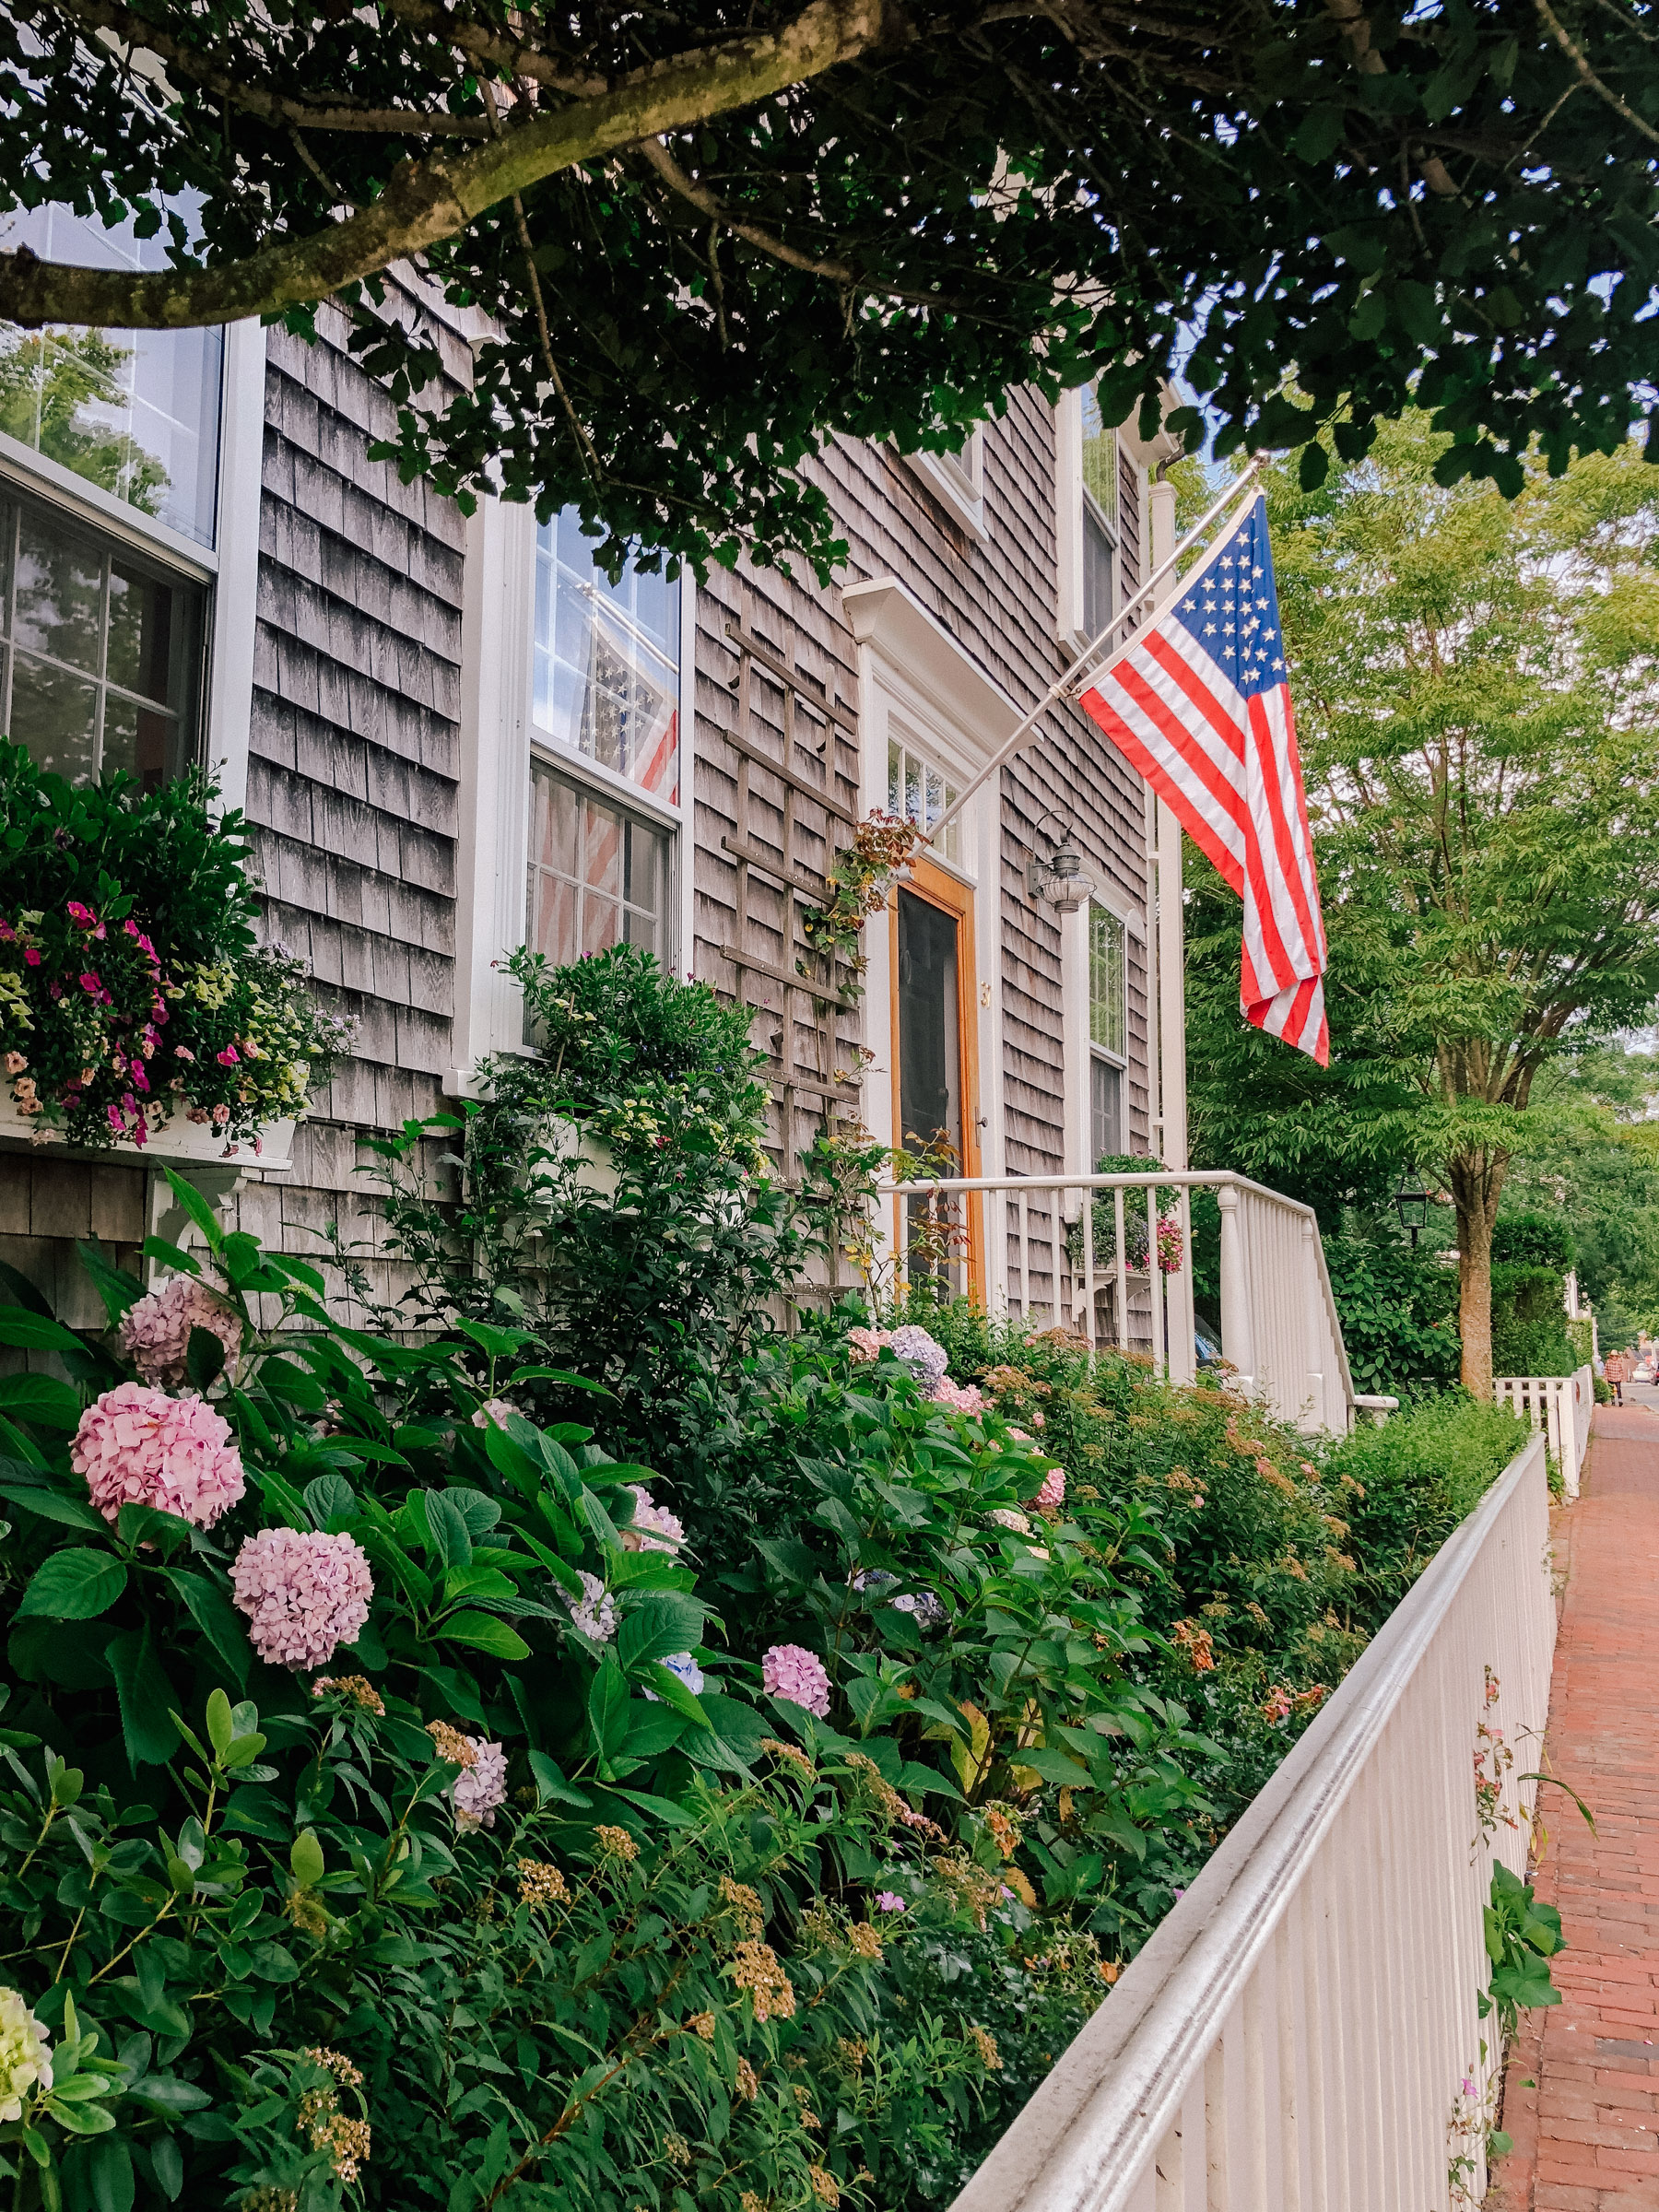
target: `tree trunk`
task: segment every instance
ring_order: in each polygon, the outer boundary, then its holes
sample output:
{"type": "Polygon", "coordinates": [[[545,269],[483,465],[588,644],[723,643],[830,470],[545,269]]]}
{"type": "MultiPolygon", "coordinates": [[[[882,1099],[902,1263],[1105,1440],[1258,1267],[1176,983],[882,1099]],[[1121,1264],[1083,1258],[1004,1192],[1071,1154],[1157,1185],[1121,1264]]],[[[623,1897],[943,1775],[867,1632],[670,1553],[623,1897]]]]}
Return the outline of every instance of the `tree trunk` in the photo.
{"type": "Polygon", "coordinates": [[[1459,1320],[1462,1384],[1478,1403],[1491,1400],[1493,1386],[1491,1313],[1491,1252],[1498,1205],[1508,1165],[1508,1157],[1479,1153],[1451,1162],[1448,1180],[1456,1212],[1460,1284],[1459,1320]]]}

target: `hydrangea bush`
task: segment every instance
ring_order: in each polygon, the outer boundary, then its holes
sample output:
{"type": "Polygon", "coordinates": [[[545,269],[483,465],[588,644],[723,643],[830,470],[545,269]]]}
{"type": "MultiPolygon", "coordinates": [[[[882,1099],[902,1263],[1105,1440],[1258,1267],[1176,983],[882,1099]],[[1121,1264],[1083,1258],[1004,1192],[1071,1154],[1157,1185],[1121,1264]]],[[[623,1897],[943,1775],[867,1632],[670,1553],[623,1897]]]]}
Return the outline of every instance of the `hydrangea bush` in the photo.
{"type": "Polygon", "coordinates": [[[349,1026],[312,1003],[303,964],[278,947],[254,944],[255,900],[243,871],[248,844],[240,815],[214,816],[211,786],[191,778],[147,794],[120,774],[83,789],[38,770],[20,747],[0,741],[0,850],[6,862],[0,904],[0,1063],[12,1105],[36,1143],[145,1144],[177,1116],[222,1135],[228,1158],[246,1145],[257,1150],[265,1124],[304,1114],[308,1094],[349,1041],[349,1026]]]}

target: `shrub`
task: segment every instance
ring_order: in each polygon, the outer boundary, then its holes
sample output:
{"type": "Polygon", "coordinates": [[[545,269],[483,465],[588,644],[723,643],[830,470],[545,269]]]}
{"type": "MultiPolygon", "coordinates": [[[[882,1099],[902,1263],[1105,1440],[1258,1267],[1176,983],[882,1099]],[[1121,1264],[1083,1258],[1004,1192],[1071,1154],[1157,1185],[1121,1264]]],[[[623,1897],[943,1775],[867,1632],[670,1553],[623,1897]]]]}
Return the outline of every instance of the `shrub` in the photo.
{"type": "Polygon", "coordinates": [[[0,912],[0,1054],[13,1100],[38,1143],[65,1138],[85,1147],[147,1141],[176,1112],[222,1132],[229,1157],[271,1120],[304,1114],[308,1092],[349,1041],[349,1026],[314,1006],[304,986],[304,965],[278,948],[254,945],[255,900],[244,873],[248,841],[240,814],[213,818],[213,789],[199,776],[164,783],[149,793],[121,774],[83,788],[40,771],[18,747],[0,742],[0,851],[4,851],[6,907],[0,912]]]}
{"type": "Polygon", "coordinates": [[[1455,1393],[1391,1418],[1381,1426],[1366,1424],[1331,1449],[1324,1459],[1327,1473],[1349,1485],[1352,1550],[1358,1563],[1354,1589],[1354,1617],[1368,1631],[1378,1628],[1445,1540],[1527,1441],[1529,1431],[1507,1407],[1474,1402],[1462,1393],[1455,1393]]]}
{"type": "Polygon", "coordinates": [[[1581,1361],[1568,1336],[1560,1273],[1551,1265],[1519,1261],[1494,1264],[1491,1270],[1493,1372],[1498,1375],[1545,1376],[1571,1374],[1581,1361]]]}
{"type": "Polygon", "coordinates": [[[1456,1319],[1457,1274],[1432,1253],[1414,1252],[1405,1245],[1353,1237],[1327,1237],[1323,1243],[1355,1390],[1362,1394],[1393,1394],[1406,1402],[1435,1394],[1455,1384],[1461,1358],[1456,1319]]]}
{"type": "Polygon", "coordinates": [[[1573,1268],[1577,1261],[1576,1246],[1569,1225],[1558,1216],[1532,1212],[1500,1216],[1494,1226],[1491,1255],[1494,1265],[1520,1265],[1552,1269],[1559,1278],[1573,1268]]]}
{"type": "Polygon", "coordinates": [[[944,1781],[865,1728],[859,1739],[819,1725],[798,1704],[756,1701],[761,1670],[724,1650],[671,1518],[649,1495],[649,1470],[611,1462],[575,1424],[539,1428],[512,1410],[525,1335],[465,1320],[444,1337],[401,1347],[336,1324],[307,1265],[228,1233],[187,1185],[173,1182],[208,1244],[130,1329],[139,1287],[88,1256],[112,1327],[79,1336],[52,1320],[42,1302],[0,1308],[0,1341],[58,1357],[72,1381],[14,1377],[7,1392],[0,1602],[18,1688],[4,1738],[13,1783],[0,1841],[21,2032],[53,2037],[57,2083],[35,2091],[10,2138],[21,2212],[229,2201],[319,2211],[350,2195],[375,2204],[492,2204],[521,2175],[561,2202],[833,2203],[868,2180],[891,2193],[919,2156],[950,2166],[948,2147],[998,2055],[968,1992],[951,2018],[893,2011],[881,1994],[887,1953],[973,1936],[1011,1910],[989,1830],[966,1818],[948,1839],[914,1799],[944,1781]],[[158,1463],[122,1499],[92,1496],[78,1465],[88,1406],[124,1392],[122,1418],[150,1420],[164,1459],[166,1407],[217,1426],[211,1500],[158,1463]],[[120,1348],[150,1357],[188,1320],[186,1398],[134,1381],[120,1348]]]}

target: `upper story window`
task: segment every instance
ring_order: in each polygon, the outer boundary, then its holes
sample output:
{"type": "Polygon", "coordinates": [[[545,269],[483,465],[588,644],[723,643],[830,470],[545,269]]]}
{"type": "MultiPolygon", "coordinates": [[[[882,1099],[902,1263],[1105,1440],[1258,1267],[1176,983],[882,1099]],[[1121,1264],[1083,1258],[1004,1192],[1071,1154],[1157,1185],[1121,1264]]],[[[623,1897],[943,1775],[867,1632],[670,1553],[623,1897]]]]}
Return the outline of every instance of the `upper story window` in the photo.
{"type": "Polygon", "coordinates": [[[180,772],[194,756],[202,671],[202,594],[136,555],[66,523],[53,510],[21,498],[0,495],[0,726],[43,768],[80,783],[118,769],[135,775],[147,790],[180,772]]]}
{"type": "MultiPolygon", "coordinates": [[[[959,793],[940,772],[898,739],[888,738],[888,813],[907,818],[928,831],[956,802],[959,793]]],[[[947,824],[935,850],[943,857],[956,863],[959,856],[959,817],[947,824]]]]}
{"type": "Polygon", "coordinates": [[[569,510],[540,528],[537,535],[533,717],[538,735],[631,782],[670,806],[679,800],[679,583],[629,566],[615,586],[594,567],[593,541],[582,535],[576,511],[569,510]]]}
{"type": "Polygon", "coordinates": [[[1124,1072],[1127,1062],[1127,934],[1124,921],[1103,906],[1091,902],[1088,912],[1088,956],[1090,1162],[1126,1152],[1124,1115],[1124,1072]]]}
{"type": "Polygon", "coordinates": [[[532,807],[527,892],[526,943],[555,965],[565,965],[624,941],[664,958],[671,843],[667,833],[537,759],[532,764],[532,807]]]}
{"type": "Polygon", "coordinates": [[[1117,440],[1115,430],[1103,423],[1095,386],[1089,385],[1081,392],[1081,482],[1077,488],[1081,505],[1083,628],[1090,638],[1100,635],[1117,610],[1118,547],[1119,543],[1117,440]]]}
{"type": "MultiPolygon", "coordinates": [[[[26,332],[0,324],[0,432],[199,545],[214,544],[223,335],[217,328],[166,333],[57,328],[26,332]]],[[[8,252],[25,244],[41,257],[92,266],[155,269],[168,265],[161,240],[138,241],[130,223],[110,230],[61,206],[50,206],[5,218],[2,243],[8,252]]]]}
{"type": "Polygon", "coordinates": [[[937,502],[952,519],[971,536],[982,542],[988,540],[984,494],[984,426],[975,425],[958,453],[910,453],[902,456],[906,464],[928,487],[937,502]]]}

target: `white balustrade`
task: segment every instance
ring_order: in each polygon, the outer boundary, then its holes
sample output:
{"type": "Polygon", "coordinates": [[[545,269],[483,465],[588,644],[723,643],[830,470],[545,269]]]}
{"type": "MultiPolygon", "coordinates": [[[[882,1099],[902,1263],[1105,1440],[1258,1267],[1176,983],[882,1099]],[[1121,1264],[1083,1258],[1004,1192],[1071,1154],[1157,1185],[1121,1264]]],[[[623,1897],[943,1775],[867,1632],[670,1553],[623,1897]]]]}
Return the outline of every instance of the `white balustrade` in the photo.
{"type": "Polygon", "coordinates": [[[1543,1442],[1535,1438],[1446,1544],[959,2196],[953,2212],[1442,2212],[1484,2194],[1484,2139],[1470,2108],[1495,2082],[1502,2060],[1476,2002],[1490,1973],[1481,1929],[1494,1855],[1519,1873],[1535,1783],[1518,1779],[1537,1764],[1528,1747],[1547,1718],[1556,1618],[1547,1562],[1548,1510],[1543,1442]],[[1493,1840],[1481,1837],[1470,1770],[1481,1722],[1501,1726],[1517,1754],[1493,1840]],[[1451,2157],[1473,2159],[1465,2197],[1453,2196],[1451,2157]],[[1496,1707],[1486,1706],[1486,1667],[1501,1684],[1496,1707]],[[1465,2076],[1477,2097],[1458,2102],[1465,2076]]]}
{"type": "Polygon", "coordinates": [[[1222,1356],[1238,1371],[1240,1387],[1303,1430],[1345,1432],[1352,1426],[1355,1396],[1315,1217],[1311,1209],[1232,1172],[1150,1171],[1134,1174],[941,1179],[883,1186],[884,1224],[901,1275],[920,1263],[947,1272],[953,1288],[964,1289],[971,1277],[968,1249],[988,1281],[987,1304],[1035,1324],[1070,1328],[1089,1342],[1144,1351],[1176,1382],[1192,1381],[1195,1371],[1190,1193],[1213,1189],[1220,1208],[1219,1314],[1222,1356]],[[1159,1218],[1180,1230],[1180,1250],[1166,1271],[1159,1241],[1159,1218]]]}
{"type": "Polygon", "coordinates": [[[1581,1471],[1589,1442],[1591,1417],[1594,1409],[1594,1377],[1591,1366],[1583,1365],[1569,1377],[1507,1377],[1495,1380],[1494,1391],[1497,1400],[1528,1420],[1534,1430],[1544,1430],[1549,1450],[1561,1470],[1566,1498],[1575,1500],[1579,1494],[1581,1471]]]}

